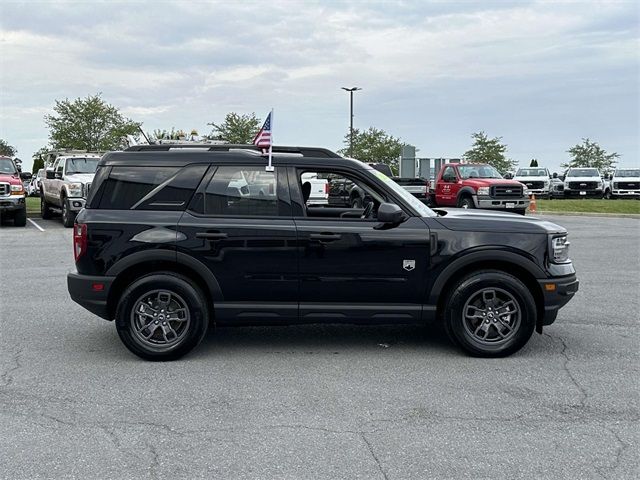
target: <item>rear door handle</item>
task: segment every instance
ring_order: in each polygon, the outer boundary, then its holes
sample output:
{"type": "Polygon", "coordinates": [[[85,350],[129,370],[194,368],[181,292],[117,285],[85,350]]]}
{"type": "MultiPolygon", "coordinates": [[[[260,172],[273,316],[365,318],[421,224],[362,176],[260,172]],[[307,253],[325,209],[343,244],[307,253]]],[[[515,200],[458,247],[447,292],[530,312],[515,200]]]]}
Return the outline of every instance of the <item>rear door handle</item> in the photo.
{"type": "Polygon", "coordinates": [[[323,242],[327,242],[336,241],[341,239],[341,235],[340,234],[328,233],[320,233],[318,234],[310,234],[309,239],[311,240],[323,242]]]}
{"type": "Polygon", "coordinates": [[[210,240],[221,240],[226,238],[229,236],[225,233],[219,232],[197,232],[196,234],[196,238],[202,238],[210,240]]]}

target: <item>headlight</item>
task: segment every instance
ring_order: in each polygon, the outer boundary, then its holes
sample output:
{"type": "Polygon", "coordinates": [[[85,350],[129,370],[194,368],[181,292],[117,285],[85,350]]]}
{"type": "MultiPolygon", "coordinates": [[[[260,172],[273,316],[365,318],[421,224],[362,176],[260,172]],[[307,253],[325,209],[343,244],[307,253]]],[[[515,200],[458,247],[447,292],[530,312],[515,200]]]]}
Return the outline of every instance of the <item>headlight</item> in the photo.
{"type": "Polygon", "coordinates": [[[547,187],[549,187],[550,183],[550,181],[549,180],[545,180],[544,182],[544,186],[547,187]]]}
{"type": "Polygon", "coordinates": [[[613,187],[614,189],[618,189],[619,187],[618,188],[618,184],[616,181],[614,184],[613,182],[613,187]]]}
{"type": "Polygon", "coordinates": [[[555,263],[563,263],[569,261],[569,249],[570,243],[567,239],[567,234],[562,236],[558,236],[551,239],[551,260],[555,263]]]}
{"type": "Polygon", "coordinates": [[[477,194],[480,195],[488,196],[489,194],[489,187],[479,187],[477,191],[477,194]]]}
{"type": "Polygon", "coordinates": [[[524,196],[528,196],[530,193],[528,188],[526,187],[524,187],[523,190],[523,194],[524,196]]]}
{"type": "Polygon", "coordinates": [[[23,185],[11,185],[10,187],[10,191],[11,195],[20,195],[24,193],[24,190],[23,185]]]}
{"type": "Polygon", "coordinates": [[[603,187],[603,183],[602,182],[598,182],[598,188],[602,188],[603,187]]]}
{"type": "Polygon", "coordinates": [[[71,197],[82,197],[83,186],[82,183],[71,183],[67,185],[68,195],[71,197]]]}

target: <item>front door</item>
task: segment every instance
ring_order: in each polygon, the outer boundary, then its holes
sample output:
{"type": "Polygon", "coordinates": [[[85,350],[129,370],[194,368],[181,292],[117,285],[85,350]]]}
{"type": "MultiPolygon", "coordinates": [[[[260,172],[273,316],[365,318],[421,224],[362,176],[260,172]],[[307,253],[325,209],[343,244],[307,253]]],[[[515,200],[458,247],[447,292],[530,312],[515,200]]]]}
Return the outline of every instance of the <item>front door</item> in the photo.
{"type": "Polygon", "coordinates": [[[460,187],[455,169],[450,166],[446,166],[439,181],[436,184],[437,193],[436,197],[438,205],[447,206],[456,205],[457,201],[457,195],[460,187]]]}
{"type": "MultiPolygon", "coordinates": [[[[420,321],[429,265],[429,229],[421,218],[412,216],[395,228],[379,229],[380,224],[374,217],[378,205],[386,199],[384,194],[356,172],[337,169],[328,170],[312,169],[317,175],[342,184],[351,182],[364,191],[368,200],[362,208],[353,208],[349,205],[337,206],[333,204],[321,206],[305,203],[297,212],[294,203],[294,218],[298,234],[300,287],[300,322],[328,321],[343,322],[355,321],[388,323],[420,321]],[[373,213],[367,218],[361,218],[369,207],[373,213]]],[[[289,178],[292,197],[301,191],[301,175],[308,170],[292,168],[289,178]]]]}
{"type": "Polygon", "coordinates": [[[275,172],[266,172],[264,165],[223,165],[212,169],[194,197],[189,208],[180,220],[178,231],[187,238],[177,241],[178,249],[200,260],[214,275],[219,286],[214,307],[214,315],[218,324],[231,323],[289,323],[297,320],[298,292],[296,232],[289,205],[282,198],[288,195],[286,183],[286,171],[276,167],[275,172]],[[278,179],[284,175],[284,184],[278,179]]]}

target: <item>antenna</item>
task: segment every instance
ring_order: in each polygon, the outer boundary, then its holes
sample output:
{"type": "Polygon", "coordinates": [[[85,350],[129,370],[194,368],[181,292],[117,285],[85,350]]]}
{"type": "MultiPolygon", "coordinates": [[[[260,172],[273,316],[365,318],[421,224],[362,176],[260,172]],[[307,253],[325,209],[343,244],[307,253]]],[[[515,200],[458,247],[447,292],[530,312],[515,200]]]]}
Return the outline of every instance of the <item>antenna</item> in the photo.
{"type": "Polygon", "coordinates": [[[146,135],[140,125],[138,127],[140,131],[145,139],[147,143],[147,144],[151,144],[151,143],[146,135]]]}

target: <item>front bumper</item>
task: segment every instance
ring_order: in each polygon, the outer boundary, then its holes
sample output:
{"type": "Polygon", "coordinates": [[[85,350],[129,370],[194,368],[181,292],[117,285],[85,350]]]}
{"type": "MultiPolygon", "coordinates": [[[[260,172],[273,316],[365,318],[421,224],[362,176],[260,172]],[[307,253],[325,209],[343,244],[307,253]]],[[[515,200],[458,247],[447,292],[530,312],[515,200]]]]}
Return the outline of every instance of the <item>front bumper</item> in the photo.
{"type": "Polygon", "coordinates": [[[116,277],[95,276],[91,276],[74,273],[68,273],[67,278],[68,289],[71,299],[92,313],[106,320],[113,320],[113,316],[110,313],[108,303],[109,291],[116,277]]]}
{"type": "Polygon", "coordinates": [[[554,277],[543,280],[538,280],[541,289],[543,293],[544,306],[544,310],[539,327],[552,324],[555,320],[557,316],[558,310],[568,303],[573,297],[578,290],[579,284],[575,274],[562,277],[554,277]]]}
{"type": "Polygon", "coordinates": [[[8,195],[0,197],[0,212],[12,212],[17,210],[21,210],[25,208],[25,195],[8,195]]]}
{"type": "Polygon", "coordinates": [[[72,197],[66,199],[70,211],[77,212],[78,212],[84,208],[86,202],[85,198],[76,197],[72,197]]]}
{"type": "Polygon", "coordinates": [[[524,209],[528,208],[530,201],[528,197],[506,198],[502,198],[498,199],[490,197],[480,196],[474,196],[474,201],[476,208],[483,209],[496,209],[505,210],[524,209]]]}
{"type": "Polygon", "coordinates": [[[564,196],[567,197],[603,197],[603,189],[587,190],[573,190],[565,188],[564,191],[564,196]]]}
{"type": "Polygon", "coordinates": [[[612,190],[612,193],[611,191],[612,196],[620,197],[624,197],[639,198],[640,196],[640,190],[612,190]]]}

